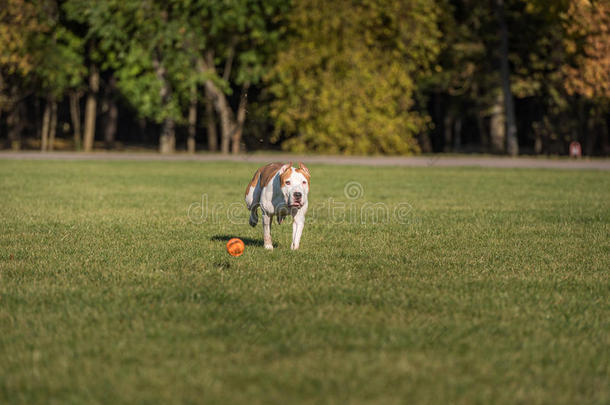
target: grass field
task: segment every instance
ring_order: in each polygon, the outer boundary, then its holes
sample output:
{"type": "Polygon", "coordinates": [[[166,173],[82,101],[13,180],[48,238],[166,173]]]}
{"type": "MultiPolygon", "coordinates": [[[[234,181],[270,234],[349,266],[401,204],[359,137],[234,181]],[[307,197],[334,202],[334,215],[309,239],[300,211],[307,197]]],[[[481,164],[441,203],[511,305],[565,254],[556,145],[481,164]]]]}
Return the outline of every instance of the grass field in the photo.
{"type": "Polygon", "coordinates": [[[363,403],[610,403],[610,310],[610,172],[486,169],[333,167],[313,164],[310,214],[299,251],[290,251],[291,224],[273,225],[274,252],[262,248],[262,230],[249,228],[242,194],[257,165],[245,163],[0,161],[0,403],[363,403]],[[245,255],[233,259],[224,250],[227,238],[235,236],[246,241],[245,255]]]}

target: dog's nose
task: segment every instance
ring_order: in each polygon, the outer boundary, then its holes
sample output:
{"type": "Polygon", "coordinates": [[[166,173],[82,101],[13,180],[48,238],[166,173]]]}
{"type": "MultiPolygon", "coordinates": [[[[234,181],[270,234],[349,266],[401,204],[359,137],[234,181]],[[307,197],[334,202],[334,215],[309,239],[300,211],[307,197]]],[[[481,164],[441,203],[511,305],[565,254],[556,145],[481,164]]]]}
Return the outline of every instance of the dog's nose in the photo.
{"type": "Polygon", "coordinates": [[[300,192],[294,192],[294,195],[295,199],[299,200],[300,198],[301,200],[302,194],[301,192],[300,192]]]}

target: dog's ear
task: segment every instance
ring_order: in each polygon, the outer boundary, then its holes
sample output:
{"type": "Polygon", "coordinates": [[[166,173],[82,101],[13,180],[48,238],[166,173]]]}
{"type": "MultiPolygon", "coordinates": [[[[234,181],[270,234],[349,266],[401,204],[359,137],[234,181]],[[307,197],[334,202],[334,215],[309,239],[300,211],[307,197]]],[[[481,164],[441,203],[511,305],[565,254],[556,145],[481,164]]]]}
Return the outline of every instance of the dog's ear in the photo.
{"type": "Polygon", "coordinates": [[[299,162],[299,169],[308,177],[310,177],[311,176],[308,168],[301,162],[299,162]]]}
{"type": "Polygon", "coordinates": [[[282,174],[288,169],[292,167],[292,162],[288,162],[290,163],[285,164],[279,169],[279,173],[280,175],[282,174]]]}

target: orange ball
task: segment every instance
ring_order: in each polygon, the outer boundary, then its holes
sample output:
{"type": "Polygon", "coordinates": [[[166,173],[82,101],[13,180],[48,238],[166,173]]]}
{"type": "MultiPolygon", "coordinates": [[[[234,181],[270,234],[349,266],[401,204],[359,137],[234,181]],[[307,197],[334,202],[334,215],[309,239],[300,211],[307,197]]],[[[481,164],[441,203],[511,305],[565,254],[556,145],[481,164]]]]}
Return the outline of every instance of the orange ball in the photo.
{"type": "Polygon", "coordinates": [[[242,255],[244,251],[245,247],[244,243],[241,239],[237,238],[231,238],[227,243],[226,247],[229,254],[236,257],[242,255]]]}

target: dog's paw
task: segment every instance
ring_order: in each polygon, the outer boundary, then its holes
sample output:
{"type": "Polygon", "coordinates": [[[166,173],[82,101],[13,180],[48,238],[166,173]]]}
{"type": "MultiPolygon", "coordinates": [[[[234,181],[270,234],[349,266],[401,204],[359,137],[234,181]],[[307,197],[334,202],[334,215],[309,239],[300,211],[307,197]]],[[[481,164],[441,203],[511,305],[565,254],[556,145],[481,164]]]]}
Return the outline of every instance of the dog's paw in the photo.
{"type": "Polygon", "coordinates": [[[273,245],[269,244],[270,245],[265,244],[264,247],[265,249],[269,250],[273,250],[273,245]]]}
{"type": "Polygon", "coordinates": [[[291,245],[291,250],[297,250],[299,249],[299,245],[295,245],[293,242],[291,245]]]}

